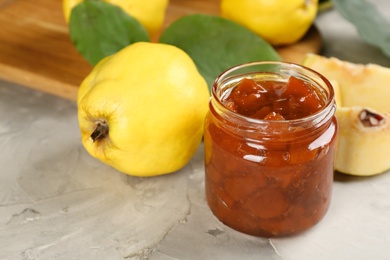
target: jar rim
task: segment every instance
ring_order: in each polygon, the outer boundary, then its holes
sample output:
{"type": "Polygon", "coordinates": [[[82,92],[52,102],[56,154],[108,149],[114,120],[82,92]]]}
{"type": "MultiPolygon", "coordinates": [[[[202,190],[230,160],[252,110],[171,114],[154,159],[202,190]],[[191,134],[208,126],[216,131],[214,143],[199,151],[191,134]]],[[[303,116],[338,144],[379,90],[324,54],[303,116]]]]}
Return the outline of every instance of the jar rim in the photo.
{"type": "MultiPolygon", "coordinates": [[[[222,72],[214,81],[212,87],[212,97],[217,103],[219,109],[228,116],[245,122],[259,125],[268,124],[283,125],[287,124],[292,125],[297,125],[320,118],[326,117],[332,110],[335,110],[334,90],[332,85],[328,79],[317,71],[302,65],[290,62],[280,61],[255,61],[236,65],[222,72]],[[317,81],[314,82],[316,87],[319,87],[327,93],[325,105],[320,109],[311,115],[300,118],[287,120],[271,120],[257,119],[242,115],[232,111],[223,105],[221,98],[218,94],[218,87],[222,85],[225,82],[237,77],[226,78],[229,74],[243,68],[255,66],[264,66],[267,65],[271,65],[284,67],[287,71],[288,68],[291,72],[303,71],[307,75],[308,73],[310,79],[317,78],[317,81]],[[322,83],[317,82],[318,80],[322,83]],[[327,89],[323,86],[325,85],[327,89]]],[[[260,71],[256,72],[247,73],[247,75],[252,75],[256,73],[260,73],[260,71]]],[[[297,76],[293,72],[290,76],[297,76]]],[[[335,112],[333,111],[332,116],[335,112]]]]}

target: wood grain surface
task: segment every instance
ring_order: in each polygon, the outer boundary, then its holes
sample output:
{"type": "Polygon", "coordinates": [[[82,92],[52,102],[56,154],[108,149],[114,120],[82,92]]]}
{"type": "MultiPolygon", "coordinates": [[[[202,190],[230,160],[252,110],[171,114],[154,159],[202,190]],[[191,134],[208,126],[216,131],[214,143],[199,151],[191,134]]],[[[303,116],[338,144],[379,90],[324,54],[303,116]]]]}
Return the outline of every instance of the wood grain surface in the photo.
{"type": "MultiPolygon", "coordinates": [[[[62,0],[0,0],[0,79],[20,84],[24,86],[72,100],[76,99],[78,87],[87,74],[91,71],[92,67],[77,51],[70,40],[68,28],[65,22],[62,11],[62,0]]],[[[220,0],[171,0],[168,7],[165,22],[162,30],[175,20],[182,16],[195,13],[219,14],[219,6],[220,0]]],[[[294,62],[301,62],[304,55],[309,52],[318,52],[321,47],[321,38],[317,30],[313,27],[307,35],[299,43],[286,47],[277,49],[284,60],[294,62]]],[[[157,35],[153,40],[159,39],[157,35]]]]}

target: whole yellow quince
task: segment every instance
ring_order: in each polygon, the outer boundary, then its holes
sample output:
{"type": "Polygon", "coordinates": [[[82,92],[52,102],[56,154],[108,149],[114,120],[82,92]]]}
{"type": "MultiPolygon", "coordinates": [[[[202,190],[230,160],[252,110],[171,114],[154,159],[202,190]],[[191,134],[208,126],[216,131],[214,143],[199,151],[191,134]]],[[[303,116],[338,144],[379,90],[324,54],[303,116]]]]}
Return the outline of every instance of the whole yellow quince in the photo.
{"type": "Polygon", "coordinates": [[[286,45],[294,43],[301,39],[311,26],[316,16],[318,9],[318,0],[258,0],[221,0],[221,16],[236,22],[251,30],[273,45],[286,45]]]}
{"type": "MultiPolygon", "coordinates": [[[[116,5],[122,8],[122,10],[136,19],[145,27],[149,34],[151,36],[155,35],[160,29],[164,21],[166,9],[170,0],[150,0],[146,1],[140,0],[100,0],[108,3],[116,5]]],[[[63,11],[66,21],[69,22],[71,11],[76,5],[84,1],[85,0],[63,0],[63,11]]]]}
{"type": "Polygon", "coordinates": [[[83,81],[78,91],[78,117],[83,145],[91,155],[124,173],[135,176],[152,176],[170,173],[178,170],[187,164],[196,151],[202,139],[204,118],[208,110],[209,91],[205,80],[199,73],[192,59],[183,50],[171,45],[156,43],[138,42],[126,47],[114,55],[105,58],[96,65],[92,71],[83,81]]]}

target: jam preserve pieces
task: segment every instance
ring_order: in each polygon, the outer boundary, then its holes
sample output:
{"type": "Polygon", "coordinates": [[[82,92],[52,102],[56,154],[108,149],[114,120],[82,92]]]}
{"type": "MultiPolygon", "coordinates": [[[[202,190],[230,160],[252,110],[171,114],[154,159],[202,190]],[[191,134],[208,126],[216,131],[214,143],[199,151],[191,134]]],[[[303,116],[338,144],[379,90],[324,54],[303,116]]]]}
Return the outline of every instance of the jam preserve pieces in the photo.
{"type": "Polygon", "coordinates": [[[334,115],[335,111],[334,93],[330,83],[321,75],[311,70],[297,65],[278,62],[260,62],[241,65],[228,70],[218,77],[214,84],[209,113],[206,119],[204,136],[206,173],[205,184],[207,202],[214,215],[225,224],[241,232],[258,236],[268,237],[292,235],[310,228],[322,219],[326,213],[330,203],[333,178],[333,164],[337,131],[337,123],[334,115]]]}
{"type": "Polygon", "coordinates": [[[223,104],[230,110],[245,116],[258,119],[273,120],[289,120],[302,118],[310,115],[321,109],[324,105],[325,101],[321,98],[322,94],[318,92],[314,86],[298,78],[291,76],[287,82],[261,81],[257,82],[252,79],[244,78],[239,82],[237,86],[234,86],[228,96],[222,100],[223,104]]]}

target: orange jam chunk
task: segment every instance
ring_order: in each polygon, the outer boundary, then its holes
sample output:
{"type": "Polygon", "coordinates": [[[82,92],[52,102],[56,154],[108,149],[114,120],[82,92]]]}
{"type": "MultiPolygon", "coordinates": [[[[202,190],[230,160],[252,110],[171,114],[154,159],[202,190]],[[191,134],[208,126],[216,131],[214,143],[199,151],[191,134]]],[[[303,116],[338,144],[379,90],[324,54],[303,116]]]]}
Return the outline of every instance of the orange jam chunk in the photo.
{"type": "Polygon", "coordinates": [[[281,82],[265,80],[263,81],[257,81],[247,78],[242,79],[238,85],[233,88],[228,96],[222,101],[226,107],[230,110],[245,116],[257,119],[268,120],[291,120],[306,117],[320,110],[325,104],[324,100],[316,88],[311,84],[293,76],[291,76],[287,82],[281,82]]]}

